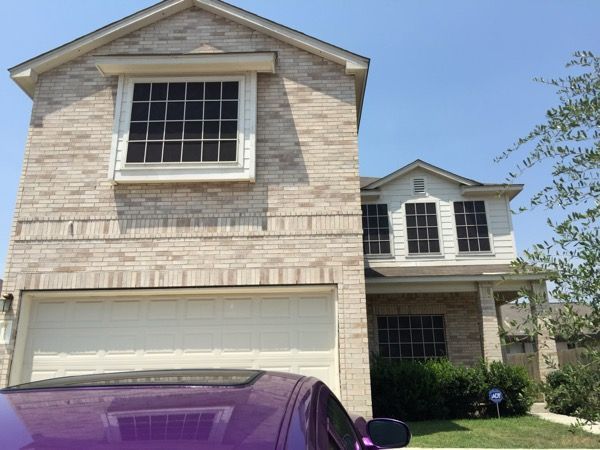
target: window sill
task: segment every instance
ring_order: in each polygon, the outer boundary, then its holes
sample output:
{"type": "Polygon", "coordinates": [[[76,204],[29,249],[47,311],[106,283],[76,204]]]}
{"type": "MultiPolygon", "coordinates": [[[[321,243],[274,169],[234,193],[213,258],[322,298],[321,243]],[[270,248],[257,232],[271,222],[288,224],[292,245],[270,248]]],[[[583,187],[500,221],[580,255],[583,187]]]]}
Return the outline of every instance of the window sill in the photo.
{"type": "Polygon", "coordinates": [[[406,254],[406,258],[409,259],[444,259],[446,255],[439,253],[429,253],[427,254],[406,254]]]}
{"type": "Polygon", "coordinates": [[[145,166],[129,167],[124,168],[115,171],[113,180],[115,184],[136,183],[158,183],[189,182],[236,182],[240,181],[251,182],[255,181],[253,174],[249,171],[243,169],[236,164],[220,165],[221,164],[208,167],[159,167],[155,166],[149,167],[145,166]]]}
{"type": "Polygon", "coordinates": [[[456,254],[457,259],[458,258],[462,258],[479,257],[486,257],[495,256],[495,252],[460,252],[456,254]]]}
{"type": "Polygon", "coordinates": [[[372,260],[389,260],[394,259],[394,255],[392,254],[383,254],[377,255],[373,254],[364,254],[365,259],[372,260]]]}

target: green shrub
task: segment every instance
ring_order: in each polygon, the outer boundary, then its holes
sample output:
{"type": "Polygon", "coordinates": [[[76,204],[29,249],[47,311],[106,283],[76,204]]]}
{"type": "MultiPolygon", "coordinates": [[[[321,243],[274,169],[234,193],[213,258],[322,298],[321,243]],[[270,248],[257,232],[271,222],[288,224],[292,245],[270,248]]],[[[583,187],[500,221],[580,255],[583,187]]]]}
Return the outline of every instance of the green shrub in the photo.
{"type": "Polygon", "coordinates": [[[505,400],[501,405],[501,415],[518,415],[527,413],[533,401],[534,385],[523,368],[507,366],[501,363],[493,363],[489,365],[482,363],[472,368],[455,365],[446,360],[432,360],[424,362],[393,361],[375,357],[371,369],[371,377],[373,396],[373,409],[375,417],[390,417],[407,420],[453,419],[483,416],[487,414],[496,414],[496,408],[487,400],[487,393],[493,386],[502,389],[505,394],[505,400]]]}
{"type": "Polygon", "coordinates": [[[548,408],[551,412],[578,417],[587,420],[600,421],[600,365],[598,359],[592,359],[581,364],[567,365],[561,369],[551,372],[547,377],[544,392],[548,408]]]}
{"type": "MultiPolygon", "coordinates": [[[[500,362],[493,362],[488,365],[481,363],[479,367],[484,379],[486,386],[486,392],[492,388],[498,388],[502,390],[504,394],[504,400],[499,404],[501,416],[514,416],[527,414],[535,398],[536,392],[536,386],[527,373],[524,367],[507,365],[500,362]]],[[[488,402],[486,402],[488,416],[496,416],[496,407],[488,402]]]]}

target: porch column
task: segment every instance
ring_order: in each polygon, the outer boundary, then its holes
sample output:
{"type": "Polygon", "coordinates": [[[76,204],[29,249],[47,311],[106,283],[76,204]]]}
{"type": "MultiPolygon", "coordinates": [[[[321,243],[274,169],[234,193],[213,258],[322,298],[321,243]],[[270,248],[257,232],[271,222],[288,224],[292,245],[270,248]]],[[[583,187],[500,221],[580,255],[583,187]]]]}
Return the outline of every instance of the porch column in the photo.
{"type": "Polygon", "coordinates": [[[499,333],[499,324],[497,315],[493,289],[492,285],[488,283],[478,283],[478,293],[481,316],[481,331],[483,356],[486,361],[503,361],[502,354],[501,343],[499,333]]]}
{"type": "Polygon", "coordinates": [[[547,294],[547,290],[545,281],[532,282],[532,291],[537,302],[530,304],[532,318],[537,321],[540,326],[539,333],[536,337],[535,342],[535,346],[540,377],[543,382],[546,378],[546,376],[558,366],[558,354],[555,340],[551,337],[547,328],[538,319],[540,310],[549,308],[547,294]]]}

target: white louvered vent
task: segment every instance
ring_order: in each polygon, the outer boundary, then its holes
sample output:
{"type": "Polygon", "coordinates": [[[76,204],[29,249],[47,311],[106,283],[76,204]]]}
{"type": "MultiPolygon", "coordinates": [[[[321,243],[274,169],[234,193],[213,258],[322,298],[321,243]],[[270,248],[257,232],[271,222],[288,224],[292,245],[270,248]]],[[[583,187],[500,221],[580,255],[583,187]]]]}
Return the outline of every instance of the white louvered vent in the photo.
{"type": "Polygon", "coordinates": [[[414,178],[413,181],[413,193],[416,194],[424,194],[426,191],[425,183],[425,179],[423,178],[414,178]]]}

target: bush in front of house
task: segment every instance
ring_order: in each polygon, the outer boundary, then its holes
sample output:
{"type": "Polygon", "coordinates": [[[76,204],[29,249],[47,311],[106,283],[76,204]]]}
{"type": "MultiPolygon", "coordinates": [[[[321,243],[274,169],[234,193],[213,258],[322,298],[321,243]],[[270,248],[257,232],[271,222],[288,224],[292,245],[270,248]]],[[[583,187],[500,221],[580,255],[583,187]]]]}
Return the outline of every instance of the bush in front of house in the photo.
{"type": "MultiPolygon", "coordinates": [[[[499,404],[500,414],[503,416],[515,416],[527,414],[533,403],[537,392],[536,384],[532,381],[524,367],[507,365],[500,362],[493,362],[488,365],[482,362],[479,367],[488,388],[496,387],[502,390],[504,394],[504,400],[499,404]]],[[[486,405],[488,406],[487,415],[492,417],[497,415],[496,407],[488,402],[486,405]]]]}
{"type": "Polygon", "coordinates": [[[421,362],[395,361],[374,357],[371,372],[374,417],[391,417],[403,420],[453,419],[496,415],[496,408],[487,398],[488,391],[493,387],[499,388],[505,393],[505,400],[501,405],[501,415],[508,416],[526,414],[533,402],[535,392],[534,385],[524,369],[496,362],[489,364],[482,363],[474,367],[466,367],[453,364],[447,360],[432,360],[421,362]]]}
{"type": "Polygon", "coordinates": [[[544,389],[548,409],[552,412],[581,418],[587,420],[600,421],[600,364],[598,358],[590,358],[578,364],[568,365],[558,370],[551,372],[547,377],[544,389]]]}

